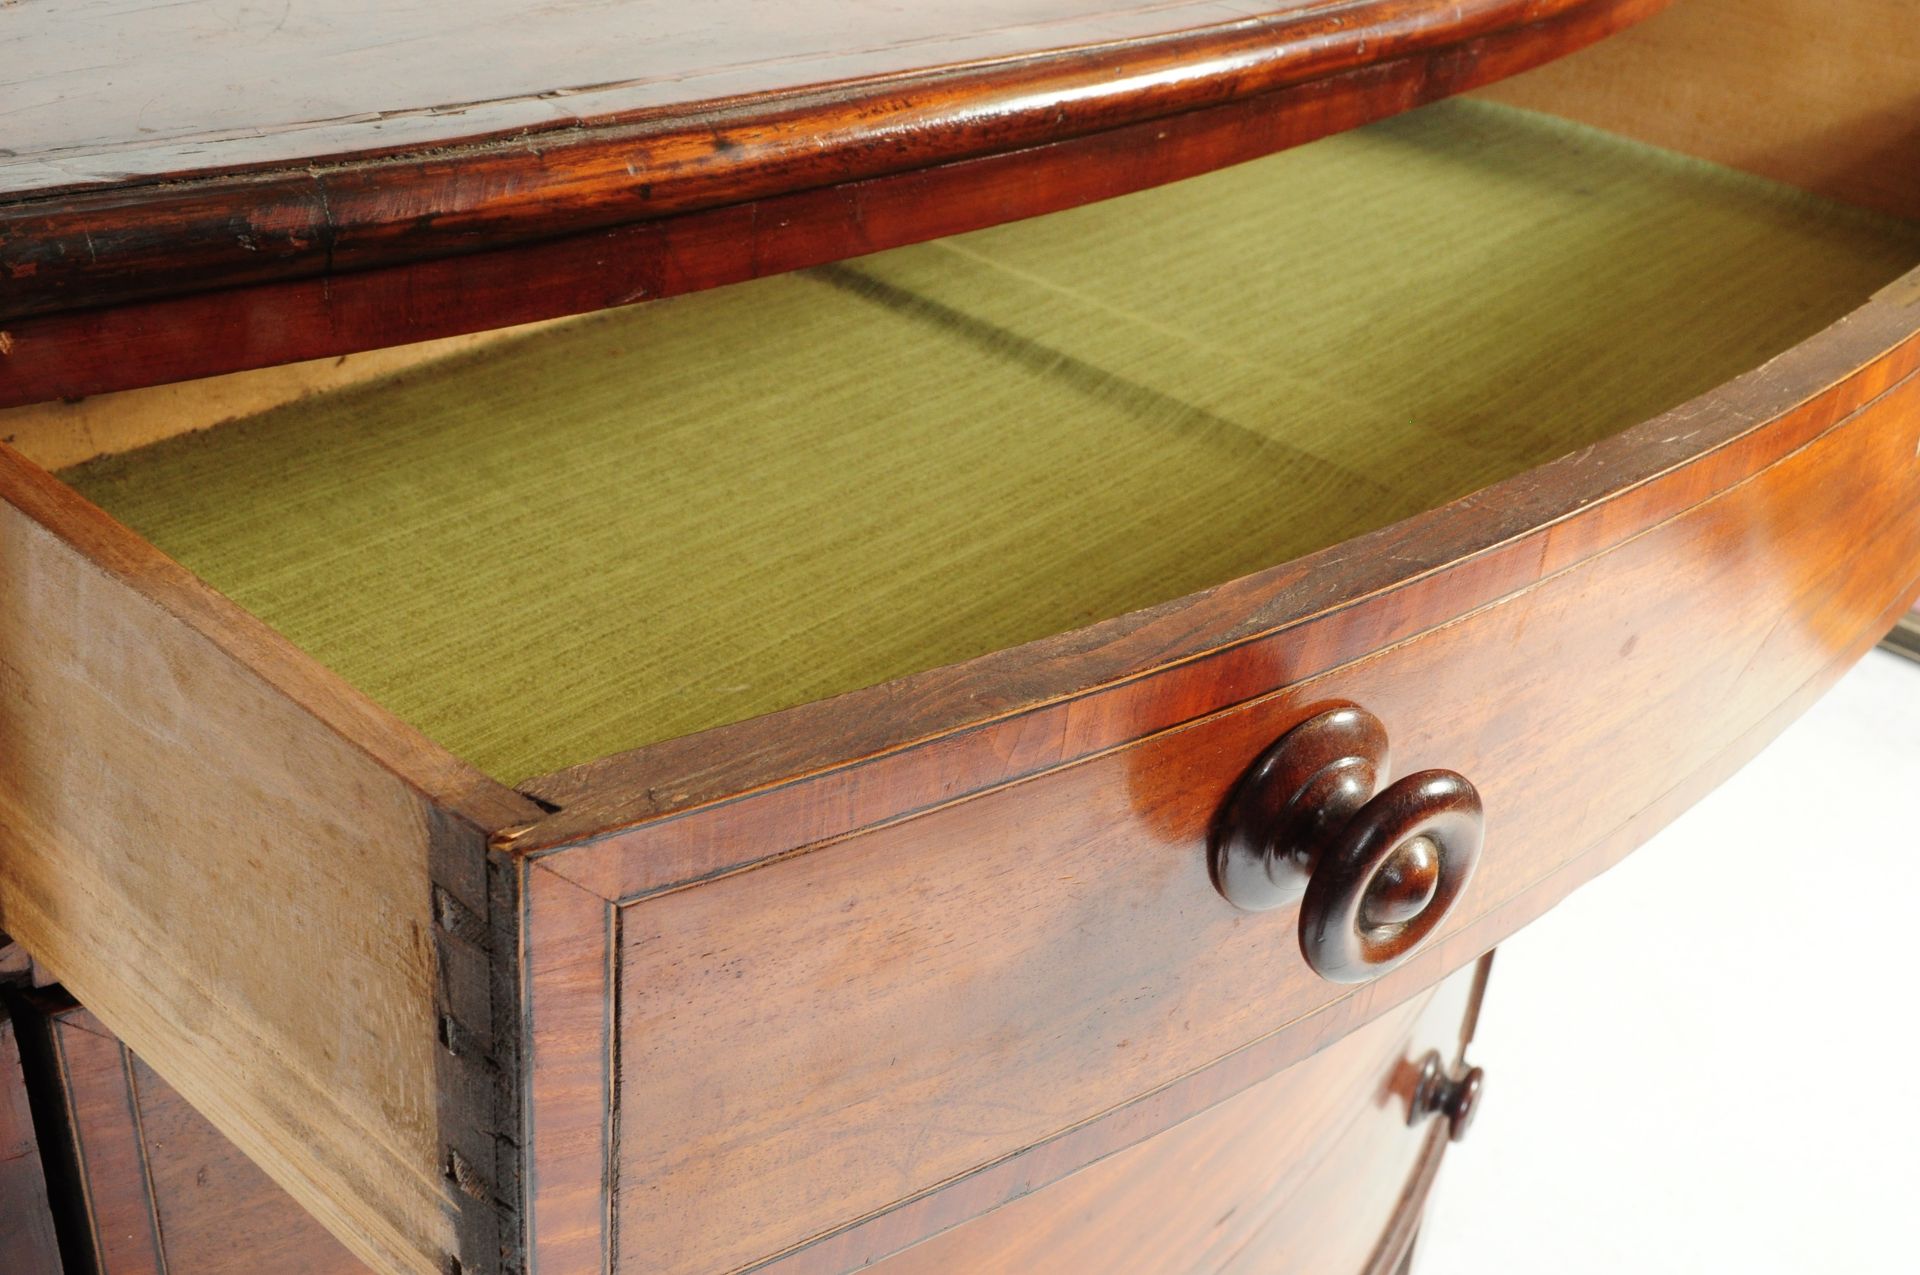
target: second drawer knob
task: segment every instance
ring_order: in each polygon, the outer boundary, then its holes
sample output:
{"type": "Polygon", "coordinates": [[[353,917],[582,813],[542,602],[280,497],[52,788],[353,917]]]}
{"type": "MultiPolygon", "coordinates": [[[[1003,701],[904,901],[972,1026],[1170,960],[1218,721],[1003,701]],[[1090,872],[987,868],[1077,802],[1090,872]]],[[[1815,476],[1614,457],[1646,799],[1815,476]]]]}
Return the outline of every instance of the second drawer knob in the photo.
{"type": "Polygon", "coordinates": [[[1438,1051],[1431,1051],[1424,1057],[1418,1071],[1410,1103],[1408,1124],[1414,1127],[1435,1116],[1446,1120],[1449,1141],[1459,1142],[1466,1136],[1478,1111],[1483,1085],[1483,1071],[1478,1067],[1468,1067],[1455,1074],[1450,1072],[1438,1051]]]}
{"type": "Polygon", "coordinates": [[[1364,982],[1405,961],[1446,917],[1471,875],[1482,845],[1483,815],[1479,794],[1465,778],[1448,770],[1428,770],[1407,776],[1376,792],[1388,764],[1385,728],[1370,712],[1350,705],[1324,711],[1293,728],[1255,762],[1224,809],[1213,839],[1210,864],[1215,885],[1230,902],[1250,910],[1266,910],[1299,900],[1301,951],[1314,970],[1332,982],[1364,982]]]}

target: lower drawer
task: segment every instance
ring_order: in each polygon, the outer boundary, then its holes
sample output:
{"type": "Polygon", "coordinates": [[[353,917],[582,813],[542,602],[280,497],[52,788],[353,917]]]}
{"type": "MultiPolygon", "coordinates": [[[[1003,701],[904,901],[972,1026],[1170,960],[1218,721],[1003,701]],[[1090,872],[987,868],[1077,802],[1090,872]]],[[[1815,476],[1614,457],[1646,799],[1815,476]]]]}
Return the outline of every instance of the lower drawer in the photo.
{"type": "MultiPolygon", "coordinates": [[[[1449,1131],[1443,1112],[1412,1109],[1421,1099],[1422,1064],[1437,1055],[1446,1078],[1462,1077],[1491,955],[1302,1062],[1160,1135],[877,1264],[884,1275],[949,1275],[953,1272],[1099,1270],[1113,1274],[1387,1272],[1404,1257],[1449,1131]]],[[[73,1248],[102,1275],[230,1275],[269,1270],[285,1275],[366,1275],[367,1269],[83,1007],[71,1005],[30,1014],[29,1028],[43,1043],[47,1089],[60,1117],[45,1121],[46,1153],[74,1198],[55,1201],[74,1222],[73,1248]]],[[[0,1269],[30,1275],[60,1272],[36,1139],[8,1019],[0,1018],[0,1064],[15,1064],[0,1082],[0,1129],[10,1153],[0,1170],[0,1269]]]]}
{"type": "Polygon", "coordinates": [[[81,1243],[100,1275],[248,1275],[268,1271],[281,1275],[367,1275],[368,1270],[83,1007],[71,1006],[46,1015],[51,1080],[64,1115],[63,1146],[46,1148],[50,1157],[67,1156],[79,1199],[62,1202],[85,1233],[81,1243]]]}
{"type": "Polygon", "coordinates": [[[1438,1112],[1412,1118],[1424,1060],[1437,1052],[1451,1077],[1461,1076],[1491,956],[1306,1060],[1153,1138],[876,1265],[884,1275],[944,1275],[964,1271],[1101,1271],[1113,1275],[1394,1272],[1406,1255],[1450,1129],[1438,1112]]]}

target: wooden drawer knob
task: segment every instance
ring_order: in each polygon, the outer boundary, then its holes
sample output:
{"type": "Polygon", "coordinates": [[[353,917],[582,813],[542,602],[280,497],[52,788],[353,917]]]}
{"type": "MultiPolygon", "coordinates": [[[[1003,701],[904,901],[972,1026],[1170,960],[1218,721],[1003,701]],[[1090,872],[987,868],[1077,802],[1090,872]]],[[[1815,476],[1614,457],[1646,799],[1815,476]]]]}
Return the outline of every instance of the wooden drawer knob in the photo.
{"type": "Polygon", "coordinates": [[[1483,1085],[1483,1073],[1480,1067],[1469,1067],[1458,1076],[1450,1075],[1440,1054],[1434,1051],[1428,1053],[1421,1063],[1411,1101],[1408,1124],[1415,1127],[1431,1117],[1439,1116],[1447,1120],[1449,1141],[1459,1142],[1467,1135],[1478,1109],[1483,1085]]]}
{"type": "Polygon", "coordinates": [[[1256,760],[1221,813],[1209,851],[1213,883],[1229,901],[1246,910],[1268,910],[1299,900],[1301,950],[1314,970],[1332,982],[1364,982],[1405,961],[1444,919],[1472,874],[1482,844],[1483,814],[1479,794],[1466,779],[1446,769],[1417,772],[1377,791],[1388,764],[1385,727],[1371,713],[1350,704],[1323,712],[1293,728],[1256,760]]]}

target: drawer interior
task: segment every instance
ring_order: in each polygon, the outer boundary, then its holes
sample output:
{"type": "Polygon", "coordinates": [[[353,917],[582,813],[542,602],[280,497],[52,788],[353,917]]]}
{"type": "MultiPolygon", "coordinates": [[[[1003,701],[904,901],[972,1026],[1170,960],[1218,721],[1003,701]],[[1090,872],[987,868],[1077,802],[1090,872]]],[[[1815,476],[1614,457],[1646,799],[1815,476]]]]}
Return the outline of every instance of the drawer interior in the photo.
{"type": "Polygon", "coordinates": [[[805,272],[603,314],[65,470],[73,486],[459,756],[507,782],[1060,632],[1266,568],[1460,496],[1643,420],[1752,368],[1840,317],[1920,258],[1920,227],[1563,121],[1487,102],[1455,100],[1230,170],[1088,207],[805,272]]]}

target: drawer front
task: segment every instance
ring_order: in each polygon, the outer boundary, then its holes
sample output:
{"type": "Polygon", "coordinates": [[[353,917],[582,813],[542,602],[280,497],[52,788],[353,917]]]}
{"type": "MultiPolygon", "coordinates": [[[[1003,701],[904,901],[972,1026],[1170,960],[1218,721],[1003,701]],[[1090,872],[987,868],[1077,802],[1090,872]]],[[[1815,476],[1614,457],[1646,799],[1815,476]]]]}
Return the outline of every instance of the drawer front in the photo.
{"type": "Polygon", "coordinates": [[[1309,1275],[1394,1270],[1425,1194],[1418,1184],[1430,1144],[1445,1146],[1433,1123],[1408,1118],[1421,1064],[1431,1050],[1457,1071],[1484,986],[1484,962],[1452,976],[1311,1057],[1185,1123],[878,1264],[884,1275],[942,1275],[958,1271],[1101,1271],[1116,1275],[1157,1275],[1238,1271],[1309,1275]]]}
{"type": "MultiPolygon", "coordinates": [[[[1636,844],[1740,763],[1871,644],[1913,596],[1920,571],[1920,387],[1910,343],[1850,376],[1813,383],[1799,405],[1702,452],[1686,410],[1441,513],[1518,522],[1512,538],[1348,607],[1101,689],[904,750],[642,823],[625,833],[522,858],[532,1255],[551,1270],[599,1260],[625,1270],[852,1269],[1145,1137],[1313,1051],[1469,961],[1636,844]],[[1407,965],[1360,987],[1327,982],[1303,962],[1295,907],[1251,914],[1226,903],[1208,878],[1207,837],[1242,774],[1276,739],[1329,702],[1363,704],[1386,723],[1396,774],[1446,766],[1477,784],[1487,816],[1480,866],[1444,923],[1407,965]],[[1676,463],[1563,520],[1544,513],[1568,502],[1559,481],[1666,446],[1676,463]]],[[[1434,529],[1417,519],[1352,551],[1376,559],[1434,529]]],[[[1778,366],[1742,384],[1760,395],[1793,378],[1778,366]]]]}
{"type": "Polygon", "coordinates": [[[74,1007],[50,1015],[53,1054],[94,1262],[102,1275],[161,1275],[168,1271],[207,1275],[240,1275],[267,1270],[293,1275],[368,1275],[368,1268],[356,1260],[292,1199],[83,1008],[74,1007]]]}

